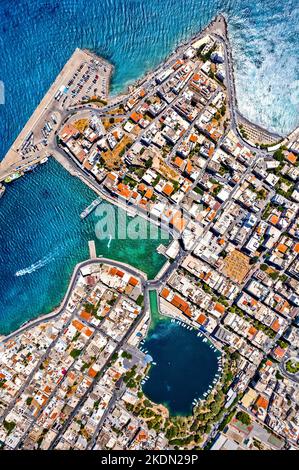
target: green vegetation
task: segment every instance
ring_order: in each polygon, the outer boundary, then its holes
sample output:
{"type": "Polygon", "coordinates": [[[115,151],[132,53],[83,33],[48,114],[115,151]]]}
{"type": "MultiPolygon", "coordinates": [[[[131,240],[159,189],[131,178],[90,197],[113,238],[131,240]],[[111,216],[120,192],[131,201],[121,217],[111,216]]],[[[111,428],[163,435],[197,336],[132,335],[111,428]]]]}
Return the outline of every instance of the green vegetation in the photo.
{"type": "Polygon", "coordinates": [[[250,416],[246,413],[246,412],[240,411],[236,414],[236,419],[239,421],[243,424],[247,426],[249,426],[251,422],[250,416]]]}
{"type": "Polygon", "coordinates": [[[129,360],[132,359],[132,355],[129,353],[125,351],[123,351],[121,355],[121,357],[129,359],[129,360]]]}
{"type": "Polygon", "coordinates": [[[137,166],[133,166],[129,168],[132,170],[131,171],[137,176],[141,179],[143,176],[146,170],[145,169],[145,168],[137,166]]]}
{"type": "Polygon", "coordinates": [[[138,306],[143,306],[144,297],[141,293],[137,299],[136,302],[138,306]]]}
{"type": "Polygon", "coordinates": [[[81,352],[81,350],[79,349],[73,349],[70,353],[71,357],[74,357],[72,358],[77,359],[79,356],[81,352]]]}
{"type": "Polygon", "coordinates": [[[277,342],[279,346],[283,349],[286,349],[288,345],[286,342],[280,339],[281,340],[277,340],[279,341],[277,342]]]}
{"type": "Polygon", "coordinates": [[[26,403],[29,407],[30,406],[33,400],[33,397],[29,397],[26,399],[26,403]]]}
{"type": "Polygon", "coordinates": [[[147,169],[152,167],[153,159],[150,157],[145,163],[145,168],[147,169]]]}
{"type": "Polygon", "coordinates": [[[248,139],[248,136],[244,129],[243,125],[241,123],[239,126],[239,131],[241,135],[243,138],[248,139]]]}
{"type": "Polygon", "coordinates": [[[157,185],[159,182],[161,178],[161,175],[157,175],[157,176],[152,183],[153,188],[154,187],[157,186],[157,185]]]}
{"type": "Polygon", "coordinates": [[[195,186],[193,190],[194,190],[194,192],[200,195],[203,195],[204,193],[204,191],[200,188],[197,186],[195,186]]]}
{"type": "Polygon", "coordinates": [[[281,162],[285,160],[283,152],[287,148],[283,146],[281,147],[277,150],[274,152],[273,157],[277,160],[281,162]]]}
{"type": "Polygon", "coordinates": [[[221,190],[223,186],[221,184],[217,183],[213,189],[212,192],[214,196],[217,196],[221,190]]]}
{"type": "Polygon", "coordinates": [[[3,388],[6,381],[5,379],[1,379],[0,382],[0,388],[3,388]]]}
{"type": "Polygon", "coordinates": [[[3,423],[5,429],[6,429],[8,436],[12,432],[16,425],[16,423],[12,421],[10,422],[4,420],[3,423]]]}
{"type": "Polygon", "coordinates": [[[131,186],[129,187],[133,189],[137,184],[137,180],[136,182],[134,179],[127,175],[125,175],[123,179],[123,183],[126,185],[131,186]]]}
{"type": "MultiPolygon", "coordinates": [[[[226,398],[226,394],[231,384],[237,369],[237,363],[239,359],[239,353],[235,354],[226,347],[223,360],[223,375],[215,389],[211,392],[207,398],[194,408],[191,416],[171,416],[167,418],[153,408],[154,405],[140,394],[140,401],[133,405],[127,405],[127,408],[137,416],[142,416],[147,422],[150,429],[163,430],[171,446],[189,447],[188,446],[196,447],[202,440],[204,435],[211,431],[213,424],[217,423],[222,420],[225,413],[224,405],[226,398]]],[[[128,381],[132,380],[133,371],[127,375],[126,380],[128,381]]],[[[235,408],[238,396],[231,406],[235,408]]]]}
{"type": "Polygon", "coordinates": [[[85,311],[98,318],[97,313],[98,308],[98,304],[94,305],[90,303],[85,303],[83,306],[85,311]]]}
{"type": "Polygon", "coordinates": [[[113,362],[115,362],[118,358],[118,353],[116,352],[112,355],[111,360],[113,362]]]}
{"type": "Polygon", "coordinates": [[[72,343],[73,342],[77,341],[80,336],[80,334],[81,334],[78,330],[74,335],[72,339],[72,343]]]}
{"type": "Polygon", "coordinates": [[[286,369],[289,373],[293,374],[297,374],[299,371],[299,361],[295,359],[289,359],[286,363],[286,369]]]}
{"type": "Polygon", "coordinates": [[[275,331],[270,328],[259,321],[248,316],[242,309],[235,305],[229,307],[229,311],[234,313],[243,318],[251,324],[258,330],[259,330],[263,331],[266,335],[273,339],[274,339],[276,335],[275,331]]]}

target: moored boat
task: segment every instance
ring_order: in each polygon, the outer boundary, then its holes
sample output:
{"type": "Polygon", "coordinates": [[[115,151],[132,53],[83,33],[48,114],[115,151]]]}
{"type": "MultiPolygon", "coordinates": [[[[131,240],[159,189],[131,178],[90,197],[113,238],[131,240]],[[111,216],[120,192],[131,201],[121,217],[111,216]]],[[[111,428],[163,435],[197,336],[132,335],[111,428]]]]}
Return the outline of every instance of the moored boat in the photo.
{"type": "Polygon", "coordinates": [[[17,172],[13,173],[7,177],[4,181],[7,183],[9,183],[21,177],[22,175],[22,173],[20,172],[17,172]]]}
{"type": "Polygon", "coordinates": [[[6,189],[4,185],[0,184],[0,199],[4,194],[6,189]]]}

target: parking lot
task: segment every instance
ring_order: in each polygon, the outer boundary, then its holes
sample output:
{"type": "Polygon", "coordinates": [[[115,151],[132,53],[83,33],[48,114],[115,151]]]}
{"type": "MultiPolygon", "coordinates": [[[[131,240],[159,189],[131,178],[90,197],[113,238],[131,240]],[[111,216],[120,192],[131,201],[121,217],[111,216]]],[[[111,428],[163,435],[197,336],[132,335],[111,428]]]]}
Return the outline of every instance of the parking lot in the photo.
{"type": "Polygon", "coordinates": [[[101,100],[106,101],[108,94],[109,83],[111,71],[111,66],[92,56],[86,56],[90,60],[82,61],[66,84],[58,91],[55,97],[56,101],[59,102],[59,107],[66,109],[75,106],[94,100],[101,100]]]}

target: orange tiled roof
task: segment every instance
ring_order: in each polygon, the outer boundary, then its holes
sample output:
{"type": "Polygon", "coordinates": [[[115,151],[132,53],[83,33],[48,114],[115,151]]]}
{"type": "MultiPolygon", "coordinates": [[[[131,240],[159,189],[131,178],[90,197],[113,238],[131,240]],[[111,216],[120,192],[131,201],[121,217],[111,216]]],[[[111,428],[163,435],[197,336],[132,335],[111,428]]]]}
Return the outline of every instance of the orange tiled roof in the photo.
{"type": "Polygon", "coordinates": [[[169,196],[173,193],[174,189],[172,185],[168,183],[166,183],[162,190],[162,192],[168,196],[169,196]]]}
{"type": "Polygon", "coordinates": [[[88,321],[90,321],[90,320],[92,317],[92,315],[86,311],[85,310],[81,312],[80,317],[88,321]]]}
{"type": "Polygon", "coordinates": [[[257,330],[254,326],[250,326],[249,330],[248,331],[250,335],[255,335],[257,331],[257,330]]]}
{"type": "Polygon", "coordinates": [[[193,168],[193,167],[190,160],[188,160],[187,164],[185,169],[186,173],[190,174],[192,172],[193,168]]]}
{"type": "Polygon", "coordinates": [[[297,158],[293,153],[289,153],[286,158],[289,162],[295,164],[297,160],[297,158]]]}
{"type": "Polygon", "coordinates": [[[200,314],[197,319],[196,321],[200,324],[203,325],[205,323],[207,318],[206,315],[202,314],[200,314]]]}
{"type": "Polygon", "coordinates": [[[128,282],[130,285],[135,286],[138,284],[138,280],[132,276],[131,276],[128,282]]]}
{"type": "Polygon", "coordinates": [[[81,331],[84,327],[84,325],[79,321],[75,319],[75,320],[72,321],[72,325],[79,331],[81,331]]]}
{"type": "Polygon", "coordinates": [[[279,252],[284,253],[287,251],[288,247],[284,244],[280,243],[281,244],[278,244],[277,248],[279,252]]]}
{"type": "Polygon", "coordinates": [[[144,195],[145,198],[150,199],[152,198],[154,192],[152,188],[148,188],[144,195]]]}
{"type": "Polygon", "coordinates": [[[275,349],[274,353],[277,357],[282,358],[284,355],[286,351],[284,350],[286,349],[284,349],[279,346],[275,349]]]}
{"type": "Polygon", "coordinates": [[[268,403],[269,403],[267,399],[264,397],[260,395],[257,400],[256,403],[256,405],[260,408],[262,408],[266,410],[268,407],[268,403]]]}
{"type": "Polygon", "coordinates": [[[187,221],[183,217],[179,211],[176,211],[170,221],[170,225],[171,224],[180,232],[182,232],[185,228],[187,224],[187,221]]]}
{"type": "Polygon", "coordinates": [[[272,324],[271,327],[275,332],[278,332],[280,327],[280,324],[278,319],[275,319],[272,324]]]}
{"type": "Polygon", "coordinates": [[[130,118],[134,121],[132,122],[138,123],[143,116],[141,116],[143,115],[134,111],[130,116],[130,118]]]}
{"type": "Polygon", "coordinates": [[[143,192],[144,191],[147,189],[146,185],[144,183],[140,183],[138,186],[138,190],[143,192]]]}
{"type": "Polygon", "coordinates": [[[274,226],[275,225],[278,223],[279,219],[280,218],[276,215],[272,215],[270,218],[269,222],[270,220],[270,224],[271,222],[274,226]]]}
{"type": "Polygon", "coordinates": [[[174,161],[174,165],[178,166],[179,168],[183,165],[184,161],[184,160],[179,157],[176,157],[174,161]]]}
{"type": "Polygon", "coordinates": [[[216,303],[214,307],[214,309],[218,312],[222,314],[225,312],[225,308],[222,304],[218,303],[216,303]]]}
{"type": "Polygon", "coordinates": [[[168,296],[170,292],[169,289],[165,288],[163,288],[161,292],[161,296],[166,299],[168,296]]]}
{"type": "Polygon", "coordinates": [[[94,378],[95,378],[97,374],[97,370],[96,372],[91,366],[88,372],[89,377],[94,378]]]}

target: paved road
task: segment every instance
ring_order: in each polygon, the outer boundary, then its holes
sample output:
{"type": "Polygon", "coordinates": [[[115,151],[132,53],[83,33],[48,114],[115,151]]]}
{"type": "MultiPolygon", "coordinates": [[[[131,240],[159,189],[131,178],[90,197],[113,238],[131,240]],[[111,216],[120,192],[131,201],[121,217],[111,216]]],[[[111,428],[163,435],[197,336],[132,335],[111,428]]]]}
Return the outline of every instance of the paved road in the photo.
{"type": "Polygon", "coordinates": [[[102,257],[100,258],[89,259],[78,264],[76,266],[73,272],[67,291],[63,300],[59,308],[48,314],[31,321],[28,323],[22,326],[17,330],[3,338],[0,345],[15,337],[26,330],[34,327],[40,324],[50,320],[60,315],[67,305],[69,301],[74,287],[76,283],[81,269],[86,266],[92,265],[96,265],[100,263],[104,263],[113,266],[115,266],[121,269],[124,269],[132,275],[141,278],[143,284],[146,282],[147,278],[145,274],[131,266],[124,263],[112,260],[112,259],[102,257]]]}
{"type": "Polygon", "coordinates": [[[139,325],[147,312],[148,306],[146,299],[147,295],[144,295],[144,308],[134,321],[120,342],[118,342],[116,346],[101,369],[100,369],[98,378],[95,378],[94,380],[83,396],[80,399],[78,403],[73,410],[63,425],[60,429],[56,437],[54,438],[49,447],[49,451],[50,450],[54,449],[57,445],[60,439],[65,432],[69,426],[74,417],[80,409],[96,385],[102,377],[102,376],[110,366],[110,363],[114,354],[119,352],[119,351],[139,325]]]}

